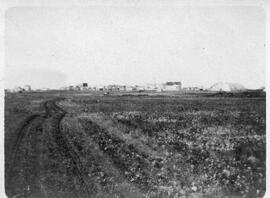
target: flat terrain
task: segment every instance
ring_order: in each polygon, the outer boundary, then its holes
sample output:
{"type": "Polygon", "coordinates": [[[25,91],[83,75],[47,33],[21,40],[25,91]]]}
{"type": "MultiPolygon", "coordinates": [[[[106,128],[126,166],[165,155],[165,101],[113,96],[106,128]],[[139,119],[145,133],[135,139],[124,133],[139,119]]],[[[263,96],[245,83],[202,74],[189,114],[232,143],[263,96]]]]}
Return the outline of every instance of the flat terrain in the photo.
{"type": "Polygon", "coordinates": [[[106,96],[101,92],[63,92],[51,91],[35,93],[7,93],[5,97],[5,175],[6,193],[8,197],[16,197],[47,198],[51,197],[72,198],[88,197],[103,198],[150,197],[172,198],[183,197],[263,197],[265,192],[266,124],[266,101],[264,93],[138,93],[112,93],[106,96]]]}

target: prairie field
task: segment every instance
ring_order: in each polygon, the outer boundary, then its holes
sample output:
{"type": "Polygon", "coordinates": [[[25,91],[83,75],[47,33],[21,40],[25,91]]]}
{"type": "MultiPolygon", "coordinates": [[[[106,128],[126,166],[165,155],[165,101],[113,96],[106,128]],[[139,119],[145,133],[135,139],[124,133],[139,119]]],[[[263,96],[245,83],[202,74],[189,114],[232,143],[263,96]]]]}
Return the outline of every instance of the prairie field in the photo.
{"type": "Polygon", "coordinates": [[[214,197],[263,197],[266,189],[266,101],[265,94],[247,93],[165,93],[134,93],[126,94],[119,92],[106,95],[100,92],[82,92],[53,91],[34,93],[7,93],[5,97],[5,185],[7,197],[71,197],[124,198],[128,197],[141,198],[214,197]]]}

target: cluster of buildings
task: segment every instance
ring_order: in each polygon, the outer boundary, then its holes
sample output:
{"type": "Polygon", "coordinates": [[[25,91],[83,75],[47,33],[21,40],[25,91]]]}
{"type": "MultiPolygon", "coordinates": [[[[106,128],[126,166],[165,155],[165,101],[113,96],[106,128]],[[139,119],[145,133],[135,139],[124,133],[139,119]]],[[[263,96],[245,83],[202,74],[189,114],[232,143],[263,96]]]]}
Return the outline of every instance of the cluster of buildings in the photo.
{"type": "Polygon", "coordinates": [[[104,85],[88,86],[88,83],[83,83],[73,86],[62,87],[61,90],[75,90],[79,91],[81,90],[100,91],[142,91],[180,91],[182,88],[182,84],[179,80],[179,82],[175,82],[157,83],[150,83],[143,85],[119,85],[115,84],[109,85],[104,85]]]}
{"type": "Polygon", "coordinates": [[[28,92],[32,91],[31,86],[29,85],[23,85],[25,86],[20,86],[13,88],[15,89],[7,90],[6,88],[6,91],[11,92],[15,92],[19,93],[24,92],[28,92]]]}
{"type": "MultiPolygon", "coordinates": [[[[214,84],[210,87],[208,89],[204,89],[201,85],[201,87],[182,87],[182,83],[179,81],[174,82],[156,83],[150,83],[142,85],[119,85],[115,84],[107,85],[103,85],[89,86],[87,82],[72,86],[68,86],[60,88],[60,90],[79,91],[104,91],[108,92],[113,91],[139,92],[150,91],[158,92],[173,91],[180,91],[184,92],[195,91],[210,91],[218,92],[223,91],[227,92],[236,91],[242,91],[247,90],[244,86],[238,83],[218,82],[214,84]]],[[[47,91],[50,89],[42,89],[32,90],[30,85],[26,85],[22,87],[17,87],[13,89],[5,91],[12,92],[17,92],[22,93],[20,92],[42,91],[47,91]]],[[[257,90],[265,91],[265,87],[263,87],[257,90]]]]}

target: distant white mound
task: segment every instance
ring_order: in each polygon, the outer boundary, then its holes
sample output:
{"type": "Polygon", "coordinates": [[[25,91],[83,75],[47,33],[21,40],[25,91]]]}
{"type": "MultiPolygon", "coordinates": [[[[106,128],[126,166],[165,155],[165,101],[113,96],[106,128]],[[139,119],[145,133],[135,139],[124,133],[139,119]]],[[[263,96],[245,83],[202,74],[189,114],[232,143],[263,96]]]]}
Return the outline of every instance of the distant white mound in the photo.
{"type": "Polygon", "coordinates": [[[211,91],[241,91],[247,89],[244,86],[238,83],[233,83],[223,82],[220,82],[216,83],[208,89],[211,91]]]}

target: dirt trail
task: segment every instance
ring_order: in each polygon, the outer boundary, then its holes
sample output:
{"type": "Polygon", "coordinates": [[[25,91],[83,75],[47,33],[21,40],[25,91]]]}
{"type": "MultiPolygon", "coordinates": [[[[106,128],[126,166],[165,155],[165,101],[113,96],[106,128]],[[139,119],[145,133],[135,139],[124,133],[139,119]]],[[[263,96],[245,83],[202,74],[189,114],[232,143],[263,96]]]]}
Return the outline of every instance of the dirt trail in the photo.
{"type": "MultiPolygon", "coordinates": [[[[51,100],[44,102],[45,113],[35,114],[28,117],[21,125],[18,130],[16,138],[10,151],[11,155],[6,161],[6,168],[9,168],[6,172],[6,192],[9,197],[47,197],[46,192],[44,192],[44,187],[40,179],[41,177],[41,169],[44,151],[44,146],[43,142],[45,142],[43,134],[45,121],[50,123],[51,130],[49,131],[53,134],[46,134],[51,135],[54,139],[55,143],[51,143],[57,145],[57,151],[50,151],[53,152],[60,152],[63,159],[71,161],[70,166],[72,166],[74,176],[79,180],[81,190],[84,192],[83,197],[91,197],[91,192],[85,179],[85,175],[84,168],[77,153],[73,149],[67,138],[65,136],[61,131],[60,127],[60,123],[66,113],[66,112],[55,103],[62,98],[51,100]]],[[[47,152],[47,158],[49,155],[47,152]]],[[[53,169],[48,171],[54,171],[53,169]]]]}
{"type": "MultiPolygon", "coordinates": [[[[22,124],[19,128],[17,134],[17,136],[12,147],[11,151],[11,155],[9,160],[7,160],[11,162],[11,168],[14,165],[16,157],[17,157],[18,150],[21,143],[24,137],[27,136],[28,132],[27,127],[29,127],[29,125],[32,125],[37,120],[41,118],[41,115],[39,114],[33,114],[24,120],[22,124]]],[[[10,172],[9,170],[8,172],[10,172]]]]}
{"type": "Polygon", "coordinates": [[[47,114],[52,116],[52,126],[55,130],[54,129],[54,134],[56,142],[59,147],[60,151],[67,157],[71,159],[72,159],[73,166],[75,167],[76,174],[82,185],[87,196],[87,197],[91,197],[91,191],[90,191],[87,183],[85,177],[85,173],[84,168],[81,162],[80,158],[75,151],[74,151],[72,146],[66,137],[62,132],[60,129],[60,123],[61,121],[64,117],[66,113],[63,109],[56,105],[55,101],[48,101],[45,103],[45,107],[47,114]]]}
{"type": "Polygon", "coordinates": [[[40,115],[35,114],[27,118],[20,128],[19,128],[17,137],[11,150],[11,155],[8,164],[6,164],[7,170],[6,175],[7,181],[6,179],[7,193],[12,190],[16,194],[28,195],[30,192],[30,184],[32,190],[36,191],[38,187],[35,183],[37,178],[37,175],[39,167],[37,165],[37,155],[34,154],[37,149],[37,135],[41,135],[38,133],[42,133],[40,130],[42,123],[45,119],[40,115]],[[21,175],[20,179],[17,175],[21,175]]]}
{"type": "Polygon", "coordinates": [[[6,177],[6,192],[9,197],[29,197],[33,198],[62,197],[131,197],[135,198],[144,197],[153,184],[155,176],[150,172],[149,168],[151,162],[147,158],[153,154],[143,152],[144,148],[142,142],[138,141],[133,142],[131,137],[120,138],[120,134],[106,131],[100,128],[98,124],[102,124],[95,120],[98,123],[80,122],[76,116],[74,125],[69,125],[66,130],[62,130],[68,113],[56,103],[63,99],[59,98],[57,99],[45,101],[43,105],[45,112],[29,116],[22,124],[18,130],[16,139],[11,150],[12,155],[8,161],[9,168],[6,177]],[[77,130],[73,130],[77,123],[82,127],[77,130]],[[83,154],[77,146],[81,146],[85,151],[83,154]],[[73,141],[74,138],[79,139],[79,143],[73,141]],[[82,143],[87,142],[88,147],[82,143]],[[71,131],[67,134],[67,129],[71,131]]]}

